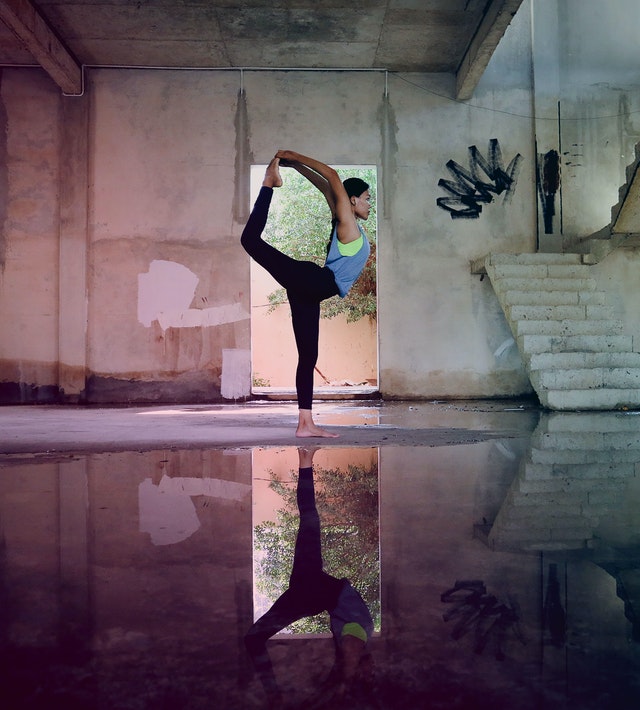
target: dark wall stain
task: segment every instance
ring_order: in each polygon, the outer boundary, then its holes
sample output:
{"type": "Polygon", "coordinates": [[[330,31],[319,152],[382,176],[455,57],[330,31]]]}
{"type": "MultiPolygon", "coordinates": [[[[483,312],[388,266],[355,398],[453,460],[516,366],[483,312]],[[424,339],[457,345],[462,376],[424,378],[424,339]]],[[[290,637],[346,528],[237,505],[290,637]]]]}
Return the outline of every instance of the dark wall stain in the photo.
{"type": "Polygon", "coordinates": [[[387,218],[390,213],[390,205],[395,194],[398,147],[397,138],[398,128],[395,113],[391,104],[388,93],[384,93],[382,104],[378,112],[378,118],[381,128],[381,142],[382,190],[379,190],[378,194],[382,193],[382,217],[387,218]]]}
{"type": "Polygon", "coordinates": [[[555,201],[556,195],[559,191],[561,182],[561,163],[558,151],[551,150],[546,153],[538,155],[537,166],[537,173],[538,193],[542,208],[545,234],[551,234],[555,231],[553,224],[556,213],[555,201]]]}
{"type": "Polygon", "coordinates": [[[9,183],[8,178],[8,165],[7,152],[8,130],[8,118],[3,98],[2,87],[3,71],[0,67],[0,269],[4,270],[6,258],[6,226],[8,214],[9,183]]]}
{"type": "Polygon", "coordinates": [[[57,385],[41,385],[19,382],[0,382],[0,404],[5,405],[28,404],[57,404],[61,403],[60,393],[57,385]]]}
{"type": "Polygon", "coordinates": [[[235,120],[235,186],[233,202],[233,214],[236,222],[243,223],[248,220],[250,205],[250,166],[253,161],[250,146],[250,131],[246,93],[242,88],[238,93],[235,120]]]}
{"type": "Polygon", "coordinates": [[[126,379],[93,375],[88,378],[86,397],[87,402],[93,404],[125,403],[154,404],[177,403],[209,403],[227,401],[220,395],[219,376],[216,372],[193,372],[162,380],[143,381],[138,379],[126,379]]]}

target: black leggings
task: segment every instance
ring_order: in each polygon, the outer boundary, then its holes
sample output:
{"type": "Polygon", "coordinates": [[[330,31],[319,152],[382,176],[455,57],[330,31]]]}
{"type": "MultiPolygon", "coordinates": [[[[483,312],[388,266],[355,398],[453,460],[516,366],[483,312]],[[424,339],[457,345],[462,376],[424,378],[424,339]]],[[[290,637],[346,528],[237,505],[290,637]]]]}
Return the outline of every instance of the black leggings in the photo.
{"type": "Polygon", "coordinates": [[[279,284],[286,289],[291,310],[293,327],[298,354],[298,363],[296,373],[296,387],[299,409],[312,409],[314,370],[318,356],[320,305],[321,301],[338,294],[338,290],[333,273],[328,267],[322,267],[312,262],[296,260],[282,253],[261,238],[266,223],[273,192],[272,188],[262,186],[254,207],[241,237],[242,246],[253,259],[270,273],[279,284]]]}

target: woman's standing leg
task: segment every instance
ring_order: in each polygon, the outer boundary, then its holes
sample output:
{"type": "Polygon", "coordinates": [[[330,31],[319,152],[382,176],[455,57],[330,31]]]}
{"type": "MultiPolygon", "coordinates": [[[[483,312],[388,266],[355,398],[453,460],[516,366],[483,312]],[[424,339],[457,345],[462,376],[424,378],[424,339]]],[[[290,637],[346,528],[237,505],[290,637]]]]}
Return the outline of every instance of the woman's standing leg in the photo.
{"type": "Polygon", "coordinates": [[[313,387],[314,371],[318,356],[320,309],[320,301],[300,298],[288,291],[288,296],[292,317],[292,322],[298,354],[298,361],[296,373],[296,387],[299,411],[299,418],[296,436],[301,437],[314,437],[335,438],[339,435],[327,431],[315,425],[312,416],[313,387]]]}

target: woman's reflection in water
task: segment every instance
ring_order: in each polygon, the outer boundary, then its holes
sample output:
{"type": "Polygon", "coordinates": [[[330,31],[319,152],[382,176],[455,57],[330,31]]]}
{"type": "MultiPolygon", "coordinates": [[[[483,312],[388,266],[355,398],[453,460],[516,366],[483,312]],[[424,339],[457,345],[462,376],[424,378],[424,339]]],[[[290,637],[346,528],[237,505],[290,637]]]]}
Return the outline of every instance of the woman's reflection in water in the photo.
{"type": "Polygon", "coordinates": [[[372,617],[362,597],[346,578],[339,579],[324,572],[321,551],[320,520],[316,507],[312,463],[317,448],[299,448],[299,475],[296,493],[300,519],[294,554],[294,560],[288,588],[273,605],[250,629],[245,637],[246,646],[268,697],[270,707],[282,707],[282,700],[266,645],[268,639],[295,621],[328,611],[336,656],[335,664],[322,695],[305,707],[324,707],[346,695],[357,673],[370,667],[370,657],[367,651],[367,644],[373,632],[372,617]]]}

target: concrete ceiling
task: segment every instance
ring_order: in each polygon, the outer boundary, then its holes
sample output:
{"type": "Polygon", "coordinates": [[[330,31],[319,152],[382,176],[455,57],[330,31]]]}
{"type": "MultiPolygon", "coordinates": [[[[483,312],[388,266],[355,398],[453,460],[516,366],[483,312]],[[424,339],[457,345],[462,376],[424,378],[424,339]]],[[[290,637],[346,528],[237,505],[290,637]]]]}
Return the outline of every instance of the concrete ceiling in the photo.
{"type": "Polygon", "coordinates": [[[45,69],[66,94],[81,93],[83,66],[299,69],[384,69],[395,72],[445,72],[457,75],[457,98],[470,98],[493,52],[522,0],[337,0],[139,0],[0,0],[0,66],[38,65],[45,69]]]}

